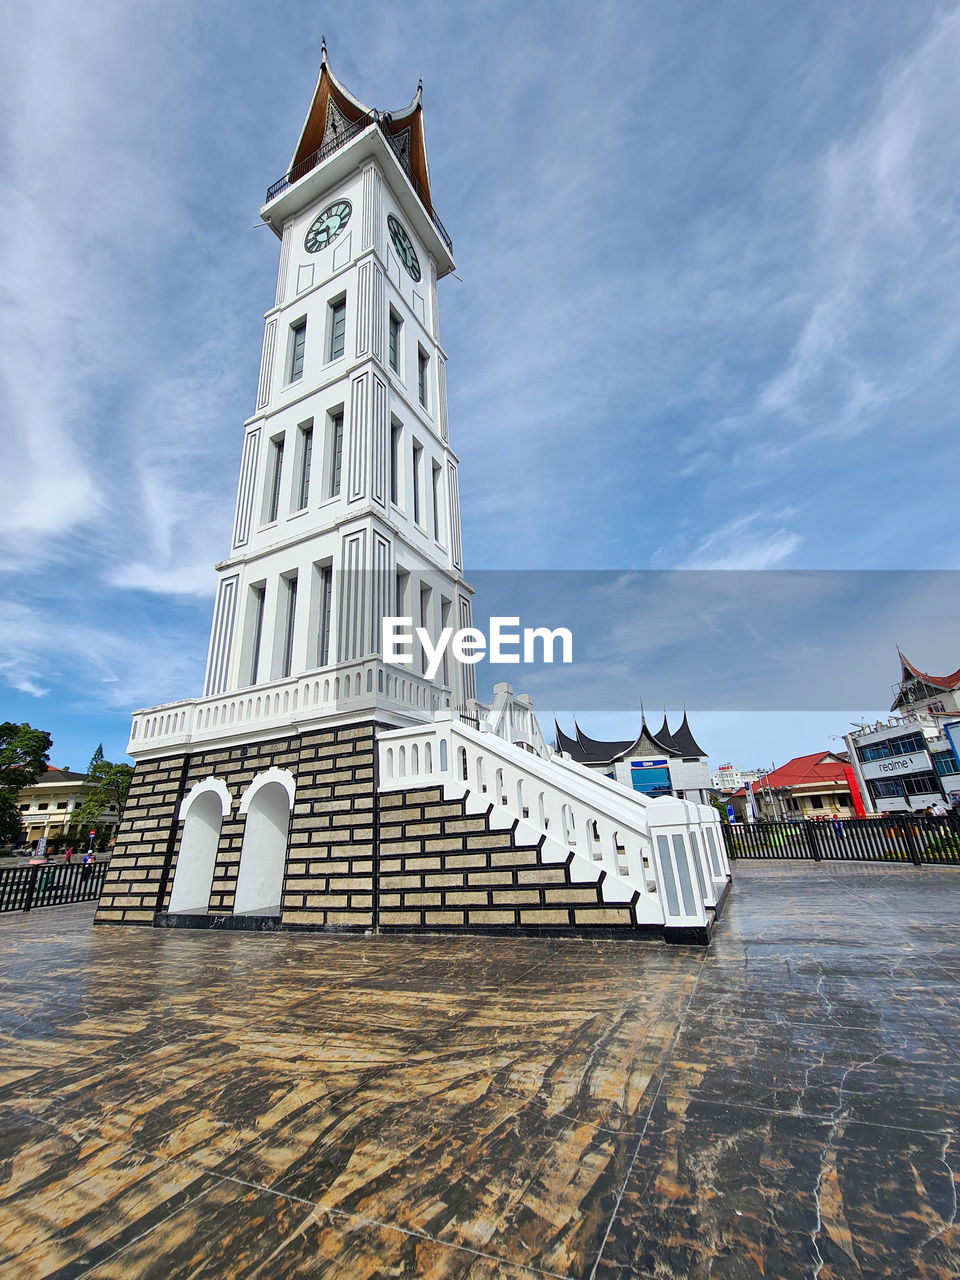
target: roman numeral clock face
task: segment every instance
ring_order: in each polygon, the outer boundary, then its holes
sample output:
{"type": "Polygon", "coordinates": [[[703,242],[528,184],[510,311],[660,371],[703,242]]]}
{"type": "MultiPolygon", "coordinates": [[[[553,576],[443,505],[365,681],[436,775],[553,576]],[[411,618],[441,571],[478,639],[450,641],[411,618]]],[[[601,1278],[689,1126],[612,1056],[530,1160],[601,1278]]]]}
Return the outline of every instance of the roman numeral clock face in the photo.
{"type": "Polygon", "coordinates": [[[325,208],[318,214],[305,235],[304,246],[308,252],[315,253],[325,248],[335,240],[345,228],[350,218],[352,211],[352,204],[346,199],[336,201],[325,208]]]}
{"type": "Polygon", "coordinates": [[[394,215],[390,214],[387,218],[388,230],[395,249],[407,272],[416,283],[421,280],[421,269],[416,252],[407,232],[394,215]]]}

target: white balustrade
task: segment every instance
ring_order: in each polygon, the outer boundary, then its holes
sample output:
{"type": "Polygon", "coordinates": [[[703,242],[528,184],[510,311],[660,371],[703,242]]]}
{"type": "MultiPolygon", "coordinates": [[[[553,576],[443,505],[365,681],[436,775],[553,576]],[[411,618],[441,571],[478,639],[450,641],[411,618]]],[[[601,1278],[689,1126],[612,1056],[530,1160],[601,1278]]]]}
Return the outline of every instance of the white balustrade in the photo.
{"type": "Polygon", "coordinates": [[[506,827],[518,821],[517,839],[532,843],[544,836],[541,857],[546,861],[565,861],[573,852],[576,862],[573,874],[597,879],[604,871],[603,895],[606,902],[629,900],[636,892],[635,912],[639,924],[656,921],[674,926],[705,925],[707,907],[716,906],[727,876],[718,816],[709,808],[678,800],[639,802],[625,789],[569,762],[543,758],[490,732],[478,732],[442,710],[433,724],[388,731],[378,736],[381,791],[390,791],[435,785],[452,795],[466,796],[476,810],[492,806],[491,823],[506,827]]]}
{"type": "Polygon", "coordinates": [[[432,683],[407,671],[372,660],[364,662],[348,663],[222,695],[190,700],[134,712],[128,751],[134,758],[161,748],[240,737],[263,729],[298,725],[321,716],[384,709],[429,719],[449,696],[432,683]]]}

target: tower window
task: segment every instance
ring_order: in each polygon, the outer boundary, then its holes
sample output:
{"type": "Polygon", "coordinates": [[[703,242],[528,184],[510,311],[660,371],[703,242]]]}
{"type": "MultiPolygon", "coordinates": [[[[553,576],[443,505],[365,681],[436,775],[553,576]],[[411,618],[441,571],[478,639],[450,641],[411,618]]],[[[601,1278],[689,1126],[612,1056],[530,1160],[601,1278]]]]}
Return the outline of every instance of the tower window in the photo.
{"type": "Polygon", "coordinates": [[[435,461],[432,465],[432,508],[434,533],[435,539],[439,542],[441,538],[440,511],[440,492],[441,468],[435,461]]]}
{"type": "Polygon", "coordinates": [[[292,670],[293,648],[298,582],[297,575],[295,574],[283,580],[286,588],[285,613],[283,620],[283,645],[279,675],[282,678],[290,677],[292,670]]]}
{"type": "Polygon", "coordinates": [[[422,348],[418,348],[418,394],[420,403],[424,408],[428,407],[427,392],[427,382],[429,358],[422,348]]]}
{"type": "Polygon", "coordinates": [[[330,361],[344,355],[345,346],[346,299],[342,298],[330,304],[330,333],[329,356],[330,361]]]}
{"type": "Polygon", "coordinates": [[[300,459],[298,497],[298,511],[308,507],[309,497],[310,475],[312,463],[313,435],[313,425],[310,423],[300,427],[300,459]]]}
{"type": "Polygon", "coordinates": [[[294,381],[302,378],[304,356],[306,325],[306,320],[304,319],[292,326],[292,336],[289,381],[294,381]]]}
{"type": "MultiPolygon", "coordinates": [[[[429,634],[431,630],[430,625],[431,602],[432,590],[426,583],[421,583],[420,590],[420,617],[419,626],[429,634]]],[[[421,644],[421,673],[425,674],[429,664],[425,648],[421,644]]]]}
{"type": "Polygon", "coordinates": [[[391,427],[390,472],[390,497],[392,503],[399,504],[400,481],[400,463],[402,443],[402,426],[394,422],[391,427]]]}
{"type": "Polygon", "coordinates": [[[264,584],[259,584],[251,587],[251,593],[249,611],[250,640],[249,657],[247,672],[247,683],[251,685],[256,683],[259,664],[262,639],[266,589],[264,584]]]}
{"type": "Polygon", "coordinates": [[[330,416],[330,440],[328,497],[334,497],[339,495],[341,491],[342,459],[343,445],[343,411],[338,411],[330,416]]]}
{"type": "Polygon", "coordinates": [[[319,566],[319,602],[317,662],[319,666],[326,666],[330,660],[330,641],[333,583],[331,564],[319,566]]]}
{"type": "Polygon", "coordinates": [[[278,514],[285,438],[281,437],[271,442],[268,466],[268,474],[267,499],[264,512],[264,519],[266,523],[271,523],[277,520],[278,514]]]}
{"type": "Polygon", "coordinates": [[[400,369],[400,347],[402,322],[398,315],[391,309],[389,315],[389,362],[390,368],[399,373],[400,369]]]}
{"type": "Polygon", "coordinates": [[[412,446],[413,478],[413,513],[414,521],[417,525],[421,525],[422,515],[422,488],[423,454],[422,446],[415,439],[412,446]]]}

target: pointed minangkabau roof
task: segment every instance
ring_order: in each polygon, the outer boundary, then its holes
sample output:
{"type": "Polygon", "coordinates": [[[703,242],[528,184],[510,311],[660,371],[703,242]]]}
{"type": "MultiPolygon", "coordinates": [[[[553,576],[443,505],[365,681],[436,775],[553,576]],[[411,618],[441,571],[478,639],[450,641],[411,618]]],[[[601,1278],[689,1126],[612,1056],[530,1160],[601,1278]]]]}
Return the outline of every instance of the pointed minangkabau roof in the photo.
{"type": "Polygon", "coordinates": [[[662,745],[664,749],[674,754],[681,754],[675,747],[673,736],[669,729],[666,712],[664,712],[663,724],[661,728],[655,736],[658,742],[662,745]]]}
{"type": "Polygon", "coordinates": [[[622,756],[632,745],[631,740],[623,741],[606,742],[594,739],[583,733],[575,721],[575,729],[578,742],[583,753],[584,762],[599,763],[611,763],[622,756]]]}
{"type": "MultiPolygon", "coordinates": [[[[960,669],[946,676],[934,676],[922,671],[909,662],[898,646],[898,655],[901,665],[901,686],[914,679],[921,681],[935,690],[949,692],[960,688],[960,669]]],[[[890,710],[895,710],[911,701],[904,697],[902,687],[890,710]]]]}
{"type": "Polygon", "coordinates": [[[429,175],[425,147],[422,104],[422,81],[408,106],[398,111],[382,112],[368,107],[358,99],[335,77],[330,68],[324,39],[321,46],[321,66],[314,94],[289,166],[290,171],[318,151],[330,135],[335,134],[344,124],[351,125],[366,118],[377,121],[384,133],[390,136],[405,159],[420,188],[424,202],[432,214],[429,175]]]}
{"type": "Polygon", "coordinates": [[[692,757],[705,758],[706,754],[697,743],[693,736],[688,723],[687,714],[685,710],[683,720],[678,730],[672,736],[675,751],[681,756],[687,758],[692,757]]]}
{"type": "Polygon", "coordinates": [[[569,737],[563,733],[555,719],[556,748],[559,753],[568,754],[575,759],[580,759],[580,751],[579,744],[576,739],[569,737]]]}

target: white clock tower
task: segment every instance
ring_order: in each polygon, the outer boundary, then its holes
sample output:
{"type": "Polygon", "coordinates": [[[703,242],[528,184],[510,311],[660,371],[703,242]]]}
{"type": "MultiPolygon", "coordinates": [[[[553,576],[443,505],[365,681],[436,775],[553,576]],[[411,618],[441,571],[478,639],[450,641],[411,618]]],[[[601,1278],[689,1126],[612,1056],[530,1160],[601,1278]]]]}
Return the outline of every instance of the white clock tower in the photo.
{"type": "Polygon", "coordinates": [[[137,763],[96,922],[193,928],[638,934],[705,940],[729,879],[715,811],[678,800],[647,800],[549,750],[528,699],[498,684],[490,708],[478,705],[471,662],[427,660],[442,634],[471,624],[471,590],[463,578],[456,459],[448,440],[444,353],[439,343],[437,280],[453,270],[452,244],[434,210],[425,153],[420,89],[405,110],[387,114],[366,108],[331,75],[324,46],[318,84],[287,174],[269,188],[261,216],[281,241],[277,289],[266,319],[255,412],[245,425],[230,554],[221,564],[202,696],[134,712],[129,751],[137,763]],[[423,635],[405,663],[383,652],[382,619],[406,617],[423,635]]]}
{"type": "Polygon", "coordinates": [[[463,580],[456,457],[449,446],[444,353],[439,342],[437,280],[453,270],[452,243],[434,210],[426,161],[420,87],[408,107],[392,114],[370,110],[332,76],[324,45],[318,84],[287,174],[270,188],[261,215],[281,241],[275,304],[267,311],[255,413],[246,424],[230,555],[221,563],[204,690],[207,699],[245,692],[267,700],[310,682],[306,707],[319,718],[369,716],[400,724],[432,717],[437,708],[469,706],[475,696],[471,668],[451,663],[427,681],[420,652],[411,666],[384,665],[380,624],[384,615],[408,616],[435,637],[443,627],[470,624],[470,589],[463,580]]]}

